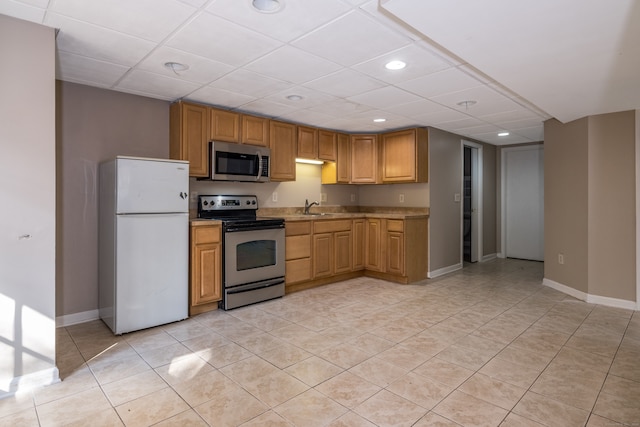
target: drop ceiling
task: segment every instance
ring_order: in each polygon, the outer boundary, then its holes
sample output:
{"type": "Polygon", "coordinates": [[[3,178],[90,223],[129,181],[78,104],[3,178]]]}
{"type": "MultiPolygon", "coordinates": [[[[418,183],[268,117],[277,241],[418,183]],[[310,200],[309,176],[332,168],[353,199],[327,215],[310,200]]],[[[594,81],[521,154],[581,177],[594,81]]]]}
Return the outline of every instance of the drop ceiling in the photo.
{"type": "Polygon", "coordinates": [[[638,8],[634,0],[567,0],[563,10],[550,0],[540,0],[526,5],[508,0],[280,0],[283,6],[277,13],[260,13],[247,0],[0,0],[0,13],[57,28],[57,79],[171,101],[183,99],[303,124],[349,132],[373,132],[415,126],[431,126],[497,145],[543,141],[543,121],[554,116],[563,121],[593,114],[640,108],[637,49],[630,52],[622,42],[614,50],[617,37],[637,36],[638,8]],[[383,67],[389,60],[403,60],[408,66],[394,72],[383,67]],[[169,61],[188,65],[187,70],[174,70],[163,65],[169,61]],[[547,16],[555,27],[550,29],[543,23],[547,16]],[[554,33],[559,31],[565,38],[556,41],[554,33]],[[607,25],[594,26],[599,18],[607,25]],[[302,99],[290,100],[289,95],[298,95],[302,99]],[[606,76],[618,80],[601,82],[606,76]],[[576,11],[567,6],[581,5],[576,11]],[[507,130],[509,136],[497,136],[507,130]]]}

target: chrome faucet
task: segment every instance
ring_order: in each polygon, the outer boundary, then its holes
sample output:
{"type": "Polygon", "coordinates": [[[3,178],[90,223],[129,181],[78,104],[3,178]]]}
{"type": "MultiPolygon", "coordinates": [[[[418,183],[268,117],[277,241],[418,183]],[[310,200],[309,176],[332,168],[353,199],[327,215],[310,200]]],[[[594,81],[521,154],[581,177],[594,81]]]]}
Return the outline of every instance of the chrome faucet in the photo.
{"type": "Polygon", "coordinates": [[[316,201],[315,201],[311,203],[308,202],[308,199],[305,199],[304,213],[305,215],[309,215],[309,209],[314,205],[318,205],[320,204],[316,201]]]}

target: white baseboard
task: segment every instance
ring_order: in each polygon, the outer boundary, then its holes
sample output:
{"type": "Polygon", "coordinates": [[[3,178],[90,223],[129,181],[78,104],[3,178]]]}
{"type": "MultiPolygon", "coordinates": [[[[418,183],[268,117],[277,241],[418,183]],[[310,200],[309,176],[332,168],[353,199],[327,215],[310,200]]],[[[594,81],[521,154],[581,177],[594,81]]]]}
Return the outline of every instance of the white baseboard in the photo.
{"type": "Polygon", "coordinates": [[[445,267],[432,271],[428,273],[428,278],[435,278],[452,272],[457,271],[463,268],[463,264],[462,263],[458,263],[450,266],[445,267]]]}
{"type": "Polygon", "coordinates": [[[56,327],[64,327],[86,322],[99,319],[99,309],[76,313],[56,317],[56,327]]]}
{"type": "Polygon", "coordinates": [[[14,395],[17,393],[28,391],[35,388],[49,385],[60,382],[58,367],[53,367],[44,370],[18,377],[13,378],[6,382],[0,382],[0,400],[14,395]]]}
{"type": "Polygon", "coordinates": [[[597,304],[618,308],[634,310],[636,309],[636,302],[634,301],[625,300],[614,298],[595,295],[591,295],[546,278],[543,278],[543,285],[547,286],[564,293],[588,303],[597,304]]]}
{"type": "Polygon", "coordinates": [[[501,258],[502,259],[506,258],[506,255],[504,253],[500,252],[498,253],[497,254],[497,258],[501,258]]]}
{"type": "Polygon", "coordinates": [[[495,253],[491,254],[485,255],[481,257],[480,262],[487,262],[495,259],[499,256],[495,253]]]}

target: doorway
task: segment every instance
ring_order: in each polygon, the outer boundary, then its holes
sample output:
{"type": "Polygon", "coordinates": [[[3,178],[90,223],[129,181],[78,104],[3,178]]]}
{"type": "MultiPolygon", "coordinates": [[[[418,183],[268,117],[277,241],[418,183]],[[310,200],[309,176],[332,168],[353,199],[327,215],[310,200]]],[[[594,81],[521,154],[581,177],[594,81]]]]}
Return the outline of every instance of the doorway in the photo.
{"type": "Polygon", "coordinates": [[[462,204],[461,208],[462,212],[461,233],[462,238],[461,247],[462,259],[466,262],[474,263],[481,260],[482,254],[482,145],[462,140],[462,147],[463,166],[462,171],[462,204]]]}

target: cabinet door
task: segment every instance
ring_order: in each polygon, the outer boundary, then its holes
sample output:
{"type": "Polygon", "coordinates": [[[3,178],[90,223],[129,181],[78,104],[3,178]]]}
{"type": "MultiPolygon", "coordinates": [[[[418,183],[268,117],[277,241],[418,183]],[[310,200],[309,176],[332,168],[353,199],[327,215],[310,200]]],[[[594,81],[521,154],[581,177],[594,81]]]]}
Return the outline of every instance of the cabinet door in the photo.
{"type": "Polygon", "coordinates": [[[191,305],[199,305],[218,301],[222,299],[221,290],[221,243],[207,243],[194,245],[192,256],[193,265],[191,294],[191,305]]]}
{"type": "Polygon", "coordinates": [[[334,274],[348,272],[352,270],[352,251],[353,247],[352,240],[352,231],[342,231],[334,233],[333,237],[334,241],[334,274]]]}
{"type": "Polygon", "coordinates": [[[265,147],[269,147],[269,119],[261,117],[257,117],[248,115],[242,115],[241,138],[241,143],[265,147]]]}
{"type": "Polygon", "coordinates": [[[349,135],[343,134],[337,134],[337,183],[349,183],[351,180],[351,147],[349,135]]]}
{"type": "Polygon", "coordinates": [[[377,183],[378,161],[377,135],[351,135],[351,183],[377,183]]]}
{"type": "Polygon", "coordinates": [[[233,112],[211,108],[210,109],[211,117],[210,121],[211,131],[211,139],[217,141],[233,142],[238,143],[240,142],[240,114],[233,112]]]}
{"type": "Polygon", "coordinates": [[[314,128],[302,126],[297,126],[297,157],[309,159],[318,159],[318,130],[314,128]]]}
{"type": "Polygon", "coordinates": [[[427,182],[428,178],[428,133],[426,129],[419,128],[405,130],[383,134],[381,137],[381,164],[382,183],[415,182],[427,182]]]}
{"type": "Polygon", "coordinates": [[[386,272],[400,275],[404,275],[405,269],[404,244],[404,234],[400,232],[388,231],[386,237],[386,250],[387,254],[386,261],[387,261],[386,268],[386,272]]]}
{"type": "Polygon", "coordinates": [[[333,238],[332,233],[313,234],[313,268],[314,278],[329,276],[332,274],[333,270],[333,238]]]}
{"type": "Polygon", "coordinates": [[[379,271],[384,271],[384,265],[382,259],[382,243],[381,239],[382,235],[382,219],[366,219],[365,224],[365,268],[370,270],[379,271]]]}
{"type": "Polygon", "coordinates": [[[361,270],[365,268],[365,219],[355,219],[352,226],[353,248],[353,258],[352,267],[354,271],[361,270]]]}
{"type": "Polygon", "coordinates": [[[209,172],[208,159],[209,125],[209,112],[208,107],[200,105],[179,102],[171,105],[170,110],[170,159],[185,160],[189,161],[189,175],[196,177],[207,177],[209,172]]]}
{"type": "Polygon", "coordinates": [[[323,130],[318,130],[318,158],[322,160],[335,162],[337,159],[336,133],[331,131],[323,130]]]}
{"type": "Polygon", "coordinates": [[[295,163],[296,151],[296,126],[288,123],[275,121],[270,121],[270,129],[271,165],[271,180],[276,181],[295,181],[296,175],[295,163]]]}

